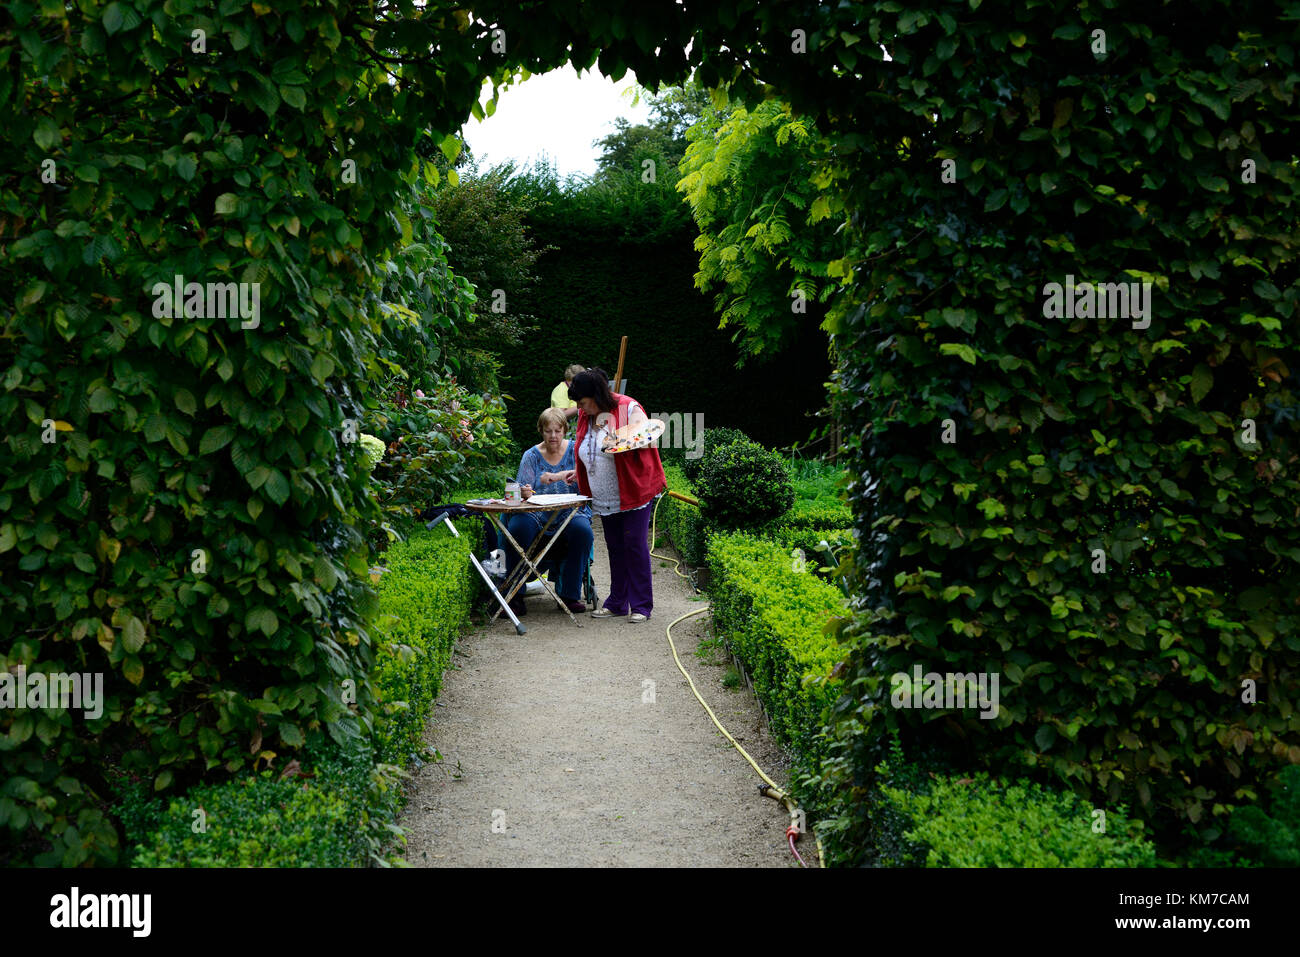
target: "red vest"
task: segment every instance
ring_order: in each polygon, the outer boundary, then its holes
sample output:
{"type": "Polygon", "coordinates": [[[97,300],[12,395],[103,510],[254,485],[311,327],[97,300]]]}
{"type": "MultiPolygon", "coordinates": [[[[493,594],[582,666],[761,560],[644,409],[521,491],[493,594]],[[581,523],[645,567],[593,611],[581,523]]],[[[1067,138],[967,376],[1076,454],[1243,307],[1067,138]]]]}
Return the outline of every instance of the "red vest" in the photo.
{"type": "MultiPolygon", "coordinates": [[[[666,488],[666,476],[656,447],[651,447],[614,455],[621,510],[635,509],[650,502],[658,493],[666,488]]],[[[575,462],[580,493],[590,497],[591,491],[585,466],[577,452],[591,423],[590,417],[584,412],[579,412],[575,440],[575,462]]],[[[629,422],[629,407],[633,400],[624,394],[612,393],[618,404],[614,426],[622,428],[629,422]]]]}

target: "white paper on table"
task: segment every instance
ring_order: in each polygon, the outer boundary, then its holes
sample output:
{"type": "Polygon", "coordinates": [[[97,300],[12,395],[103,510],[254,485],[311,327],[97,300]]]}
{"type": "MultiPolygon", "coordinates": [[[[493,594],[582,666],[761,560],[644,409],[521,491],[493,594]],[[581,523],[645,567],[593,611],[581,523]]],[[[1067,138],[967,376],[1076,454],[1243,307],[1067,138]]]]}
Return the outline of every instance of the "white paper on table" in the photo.
{"type": "Polygon", "coordinates": [[[585,501],[586,497],[581,495],[569,493],[563,493],[561,494],[534,494],[529,497],[526,504],[553,505],[570,504],[576,502],[585,501]]]}

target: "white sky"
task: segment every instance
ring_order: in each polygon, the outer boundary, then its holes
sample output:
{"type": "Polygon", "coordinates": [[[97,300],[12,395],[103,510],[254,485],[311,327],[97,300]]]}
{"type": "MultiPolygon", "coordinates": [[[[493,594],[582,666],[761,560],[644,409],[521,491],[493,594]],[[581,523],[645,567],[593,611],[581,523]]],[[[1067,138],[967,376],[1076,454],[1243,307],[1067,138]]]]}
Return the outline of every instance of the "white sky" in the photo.
{"type": "MultiPolygon", "coordinates": [[[[561,179],[572,173],[594,175],[599,149],[592,142],[614,131],[613,118],[624,115],[632,124],[648,122],[649,109],[644,97],[637,107],[631,105],[631,93],[621,94],[635,86],[636,78],[630,70],[619,82],[612,81],[593,67],[580,77],[570,64],[547,73],[533,76],[501,93],[494,115],[481,122],[471,117],[460,132],[483,168],[513,158],[520,166],[533,164],[544,152],[556,168],[561,179]]],[[[486,86],[480,102],[489,100],[492,87],[486,86]]]]}

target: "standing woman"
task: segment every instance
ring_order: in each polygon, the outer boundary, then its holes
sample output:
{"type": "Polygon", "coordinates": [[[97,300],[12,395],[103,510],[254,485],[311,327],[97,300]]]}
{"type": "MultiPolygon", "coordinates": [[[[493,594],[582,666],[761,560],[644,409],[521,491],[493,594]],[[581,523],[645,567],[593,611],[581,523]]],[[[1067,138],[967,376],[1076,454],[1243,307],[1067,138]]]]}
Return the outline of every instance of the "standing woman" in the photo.
{"type": "Polygon", "coordinates": [[[616,429],[648,419],[641,405],[628,396],[611,392],[607,379],[595,369],[576,374],[569,388],[569,396],[580,406],[575,442],[578,451],[575,472],[580,493],[591,497],[593,512],[600,517],[610,562],[610,592],[601,609],[593,611],[592,617],[599,618],[628,615],[633,623],[648,620],[653,606],[649,537],[650,505],[658,493],[666,488],[666,478],[656,446],[615,454],[602,451],[602,440],[616,429]]]}

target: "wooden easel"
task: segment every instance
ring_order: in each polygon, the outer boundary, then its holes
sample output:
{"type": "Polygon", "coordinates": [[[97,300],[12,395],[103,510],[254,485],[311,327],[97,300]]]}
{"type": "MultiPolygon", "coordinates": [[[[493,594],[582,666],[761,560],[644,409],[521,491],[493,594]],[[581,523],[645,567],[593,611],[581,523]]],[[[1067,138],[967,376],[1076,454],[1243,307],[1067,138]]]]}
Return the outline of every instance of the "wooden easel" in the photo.
{"type": "Polygon", "coordinates": [[[613,390],[617,390],[623,378],[623,373],[627,342],[627,336],[622,336],[620,347],[616,373],[612,385],[613,390]]]}

